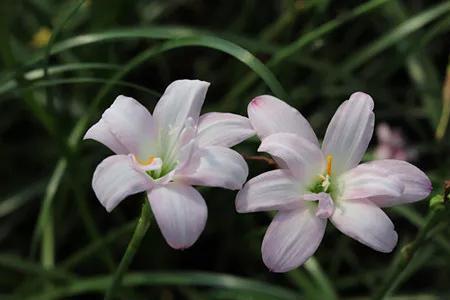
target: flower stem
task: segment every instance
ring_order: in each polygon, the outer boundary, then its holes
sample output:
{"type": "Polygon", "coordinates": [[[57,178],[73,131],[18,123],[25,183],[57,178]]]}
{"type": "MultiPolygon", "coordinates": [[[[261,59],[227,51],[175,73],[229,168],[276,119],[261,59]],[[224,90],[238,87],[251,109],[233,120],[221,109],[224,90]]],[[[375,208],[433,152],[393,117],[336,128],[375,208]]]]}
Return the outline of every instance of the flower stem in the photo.
{"type": "Polygon", "coordinates": [[[430,204],[430,211],[427,216],[423,227],[419,231],[415,239],[398,251],[393,261],[391,270],[387,275],[384,281],[374,295],[372,299],[375,300],[381,300],[388,296],[400,283],[399,279],[401,278],[403,273],[414,257],[416,253],[427,241],[432,233],[433,230],[439,222],[447,218],[445,212],[450,212],[450,205],[446,194],[445,197],[438,195],[431,199],[430,204]]]}
{"type": "Polygon", "coordinates": [[[118,267],[114,275],[110,285],[108,289],[105,294],[104,300],[111,300],[115,292],[121,284],[122,279],[125,274],[135,255],[150,225],[151,219],[151,215],[150,210],[149,203],[146,198],[142,207],[141,214],[137,223],[136,228],[118,267]]]}

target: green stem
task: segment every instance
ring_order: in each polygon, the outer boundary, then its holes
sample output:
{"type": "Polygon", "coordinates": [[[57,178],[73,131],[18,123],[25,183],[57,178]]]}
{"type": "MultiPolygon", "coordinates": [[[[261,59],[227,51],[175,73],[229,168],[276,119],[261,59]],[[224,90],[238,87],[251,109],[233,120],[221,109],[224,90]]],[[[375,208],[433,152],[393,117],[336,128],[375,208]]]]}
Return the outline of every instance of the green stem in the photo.
{"type": "Polygon", "coordinates": [[[55,263],[54,242],[54,229],[53,214],[51,210],[50,210],[43,232],[42,246],[41,257],[41,261],[44,268],[49,269],[53,268],[55,263]]]}
{"type": "Polygon", "coordinates": [[[150,225],[151,217],[149,203],[146,198],[142,207],[141,214],[137,223],[136,228],[125,252],[117,269],[115,273],[108,289],[105,294],[104,300],[108,300],[112,298],[115,292],[120,285],[123,277],[132,261],[150,225]]]}
{"type": "Polygon", "coordinates": [[[440,221],[445,219],[445,211],[448,211],[449,201],[445,201],[443,196],[438,195],[431,200],[431,210],[427,217],[424,226],[419,231],[415,239],[410,243],[401,248],[397,253],[393,261],[391,271],[388,273],[380,287],[375,293],[372,299],[377,300],[385,299],[398,285],[404,271],[408,267],[418,250],[425,245],[433,230],[440,221]],[[438,198],[438,202],[434,200],[438,198]]]}

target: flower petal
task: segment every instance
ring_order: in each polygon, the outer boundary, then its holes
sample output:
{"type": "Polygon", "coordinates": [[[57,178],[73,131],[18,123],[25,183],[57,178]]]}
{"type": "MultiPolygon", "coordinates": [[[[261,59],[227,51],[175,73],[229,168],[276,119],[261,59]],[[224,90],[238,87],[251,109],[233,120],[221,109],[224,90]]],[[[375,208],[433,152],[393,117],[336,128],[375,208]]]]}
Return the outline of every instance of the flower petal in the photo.
{"type": "Polygon", "coordinates": [[[166,185],[159,186],[150,191],[148,195],[152,210],[159,227],[165,239],[170,246],[176,249],[184,249],[190,247],[198,238],[205,226],[207,218],[207,209],[206,204],[202,196],[197,190],[190,186],[178,183],[170,183],[166,185]]]}
{"type": "Polygon", "coordinates": [[[356,201],[341,201],[336,205],[334,213],[331,217],[332,222],[341,232],[367,246],[381,252],[391,252],[397,243],[398,237],[393,224],[387,215],[377,206],[368,200],[364,199],[360,199],[356,201]]]}
{"type": "Polygon", "coordinates": [[[426,198],[430,193],[432,189],[431,183],[427,175],[415,166],[405,161],[389,159],[384,160],[378,160],[359,165],[356,169],[361,173],[379,174],[383,177],[392,179],[393,178],[401,183],[404,187],[400,195],[376,195],[369,197],[369,200],[381,207],[387,207],[400,204],[415,202],[426,198]]]}
{"type": "Polygon", "coordinates": [[[210,84],[207,82],[196,80],[178,80],[171,83],[166,89],[163,95],[155,107],[153,115],[157,124],[158,124],[160,134],[163,139],[169,136],[177,138],[179,134],[184,127],[188,119],[192,118],[195,124],[197,124],[201,108],[205,98],[207,90],[210,84]]]}
{"type": "Polygon", "coordinates": [[[178,153],[177,161],[178,163],[176,167],[176,172],[181,174],[185,168],[190,170],[189,168],[193,160],[194,162],[197,158],[198,160],[197,155],[199,151],[199,148],[197,143],[195,139],[193,139],[181,147],[178,153]]]}
{"type": "Polygon", "coordinates": [[[333,117],[327,129],[322,148],[323,152],[325,156],[329,155],[333,155],[333,174],[338,175],[356,166],[361,160],[367,148],[372,136],[374,127],[374,115],[372,111],[374,106],[372,98],[368,95],[362,92],[358,92],[351,95],[350,99],[342,103],[333,117]]]}
{"type": "Polygon", "coordinates": [[[98,199],[108,212],[112,211],[124,198],[130,195],[144,191],[152,187],[151,179],[142,171],[135,167],[132,158],[126,155],[113,155],[103,160],[97,167],[93,175],[92,184],[93,189],[98,199]]]}
{"type": "Polygon", "coordinates": [[[402,182],[397,176],[390,174],[384,170],[370,167],[368,164],[362,164],[357,167],[350,170],[341,175],[339,180],[342,192],[340,198],[345,200],[358,199],[365,199],[379,198],[388,199],[401,197],[405,188],[404,184],[402,182]]]}
{"type": "Polygon", "coordinates": [[[267,152],[273,156],[281,167],[289,169],[293,175],[306,183],[308,183],[323,173],[325,166],[325,160],[322,152],[318,146],[310,141],[291,133],[276,133],[278,134],[273,134],[263,139],[258,151],[262,151],[267,152]]]}
{"type": "Polygon", "coordinates": [[[248,167],[242,156],[235,151],[228,148],[217,146],[209,146],[211,147],[200,148],[197,153],[194,153],[189,166],[182,169],[177,175],[177,179],[182,181],[190,185],[221,187],[233,190],[236,190],[241,188],[248,176],[248,167]]]}
{"type": "Polygon", "coordinates": [[[139,156],[143,160],[147,159],[149,155],[154,155],[155,149],[156,130],[153,119],[149,111],[135,99],[123,96],[118,96],[112,105],[103,113],[102,118],[108,126],[110,130],[121,143],[123,145],[130,151],[128,152],[139,156]]]}
{"type": "Polygon", "coordinates": [[[302,205],[301,196],[303,188],[299,181],[293,177],[289,171],[280,169],[277,169],[264,173],[249,180],[239,192],[236,197],[236,210],[240,213],[260,211],[279,210],[291,209],[302,205]]]}
{"type": "Polygon", "coordinates": [[[332,198],[329,193],[321,192],[319,193],[314,193],[304,194],[302,197],[303,200],[308,201],[318,201],[318,204],[315,210],[315,215],[320,218],[325,219],[329,218],[333,213],[334,212],[334,208],[335,206],[332,198]]]}
{"type": "Polygon", "coordinates": [[[129,150],[122,144],[110,130],[108,126],[102,118],[98,122],[90,127],[83,138],[84,139],[92,139],[97,141],[103,144],[109,148],[117,154],[128,154],[129,150]]]}
{"type": "Polygon", "coordinates": [[[272,96],[264,95],[253,99],[248,106],[248,114],[250,121],[258,136],[262,139],[274,133],[294,133],[301,137],[306,139],[315,144],[318,145],[318,140],[308,121],[300,114],[300,112],[286,103],[272,96]]]}
{"type": "Polygon", "coordinates": [[[240,143],[255,134],[255,132],[251,126],[249,119],[239,115],[230,113],[221,113],[214,112],[210,113],[207,113],[201,116],[198,125],[198,142],[201,147],[210,146],[215,146],[232,147],[235,145],[240,143]]]}
{"type": "Polygon", "coordinates": [[[317,249],[324,235],[327,220],[318,218],[307,208],[278,212],[269,227],[265,235],[262,245],[262,255],[264,263],[271,271],[278,272],[286,272],[298,267],[304,263],[308,258],[312,256],[317,249]]]}

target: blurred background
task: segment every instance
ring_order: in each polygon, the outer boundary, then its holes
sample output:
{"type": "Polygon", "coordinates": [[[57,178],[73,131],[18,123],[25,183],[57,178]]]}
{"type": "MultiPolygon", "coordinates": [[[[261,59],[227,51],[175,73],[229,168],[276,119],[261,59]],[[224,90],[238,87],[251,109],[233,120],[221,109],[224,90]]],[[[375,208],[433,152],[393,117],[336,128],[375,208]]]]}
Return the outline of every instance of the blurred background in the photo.
{"type": "MultiPolygon", "coordinates": [[[[111,152],[105,147],[92,141],[80,142],[84,133],[120,93],[134,97],[151,110],[170,81],[183,78],[197,78],[211,83],[203,111],[228,111],[245,115],[247,105],[254,95],[273,94],[304,113],[321,138],[336,108],[355,91],[365,91],[374,98],[377,129],[365,160],[380,158],[406,159],[423,169],[433,181],[434,195],[443,193],[443,181],[450,178],[450,144],[447,126],[450,110],[449,56],[450,52],[450,1],[400,0],[340,1],[321,0],[241,1],[161,0],[157,1],[93,0],[0,0],[0,290],[0,299],[100,299],[130,239],[142,202],[142,194],[131,197],[108,215],[91,190],[91,178],[96,165],[111,152]]],[[[450,217],[443,217],[428,228],[430,211],[428,200],[387,210],[399,234],[399,244],[392,254],[378,253],[341,234],[332,226],[328,226],[325,237],[314,258],[297,270],[284,274],[269,273],[261,260],[260,245],[271,216],[263,213],[238,215],[234,208],[235,192],[216,188],[201,188],[209,209],[209,217],[205,231],[193,247],[184,251],[173,250],[165,242],[156,225],[152,224],[117,296],[122,299],[376,299],[391,293],[391,299],[450,299],[450,217]],[[403,256],[401,249],[412,241],[415,255],[403,256]],[[407,262],[392,276],[401,260],[407,262]]],[[[246,156],[254,156],[259,142],[255,137],[234,148],[246,156]]],[[[264,161],[249,159],[250,178],[273,167],[264,161]]]]}

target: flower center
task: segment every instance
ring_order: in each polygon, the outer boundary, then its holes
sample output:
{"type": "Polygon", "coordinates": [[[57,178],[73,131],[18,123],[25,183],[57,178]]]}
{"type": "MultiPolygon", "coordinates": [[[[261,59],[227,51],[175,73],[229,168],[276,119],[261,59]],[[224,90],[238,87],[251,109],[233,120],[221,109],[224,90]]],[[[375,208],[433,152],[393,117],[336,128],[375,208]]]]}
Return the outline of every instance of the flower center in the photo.
{"type": "Polygon", "coordinates": [[[327,175],[330,176],[331,176],[332,169],[332,165],[333,157],[332,155],[327,155],[326,159],[327,163],[326,172],[327,170],[327,175]]]}
{"type": "Polygon", "coordinates": [[[326,159],[327,160],[326,173],[325,175],[319,175],[319,177],[322,181],[321,185],[323,189],[323,192],[327,192],[331,184],[330,179],[332,168],[332,163],[333,157],[332,155],[328,155],[326,159]]]}
{"type": "Polygon", "coordinates": [[[333,184],[332,177],[332,169],[333,155],[327,155],[326,160],[326,170],[325,174],[320,174],[315,182],[311,185],[309,189],[310,194],[303,195],[303,199],[311,203],[311,208],[314,209],[316,215],[320,218],[327,218],[331,216],[334,210],[334,200],[336,195],[337,187],[333,184]]]}
{"type": "Polygon", "coordinates": [[[159,177],[160,175],[163,164],[161,158],[151,155],[144,159],[140,158],[135,155],[131,155],[134,162],[143,170],[150,176],[155,179],[159,177]]]}
{"type": "Polygon", "coordinates": [[[155,161],[156,157],[154,156],[149,156],[146,160],[142,160],[135,156],[136,161],[140,164],[146,166],[150,165],[155,161]]]}

